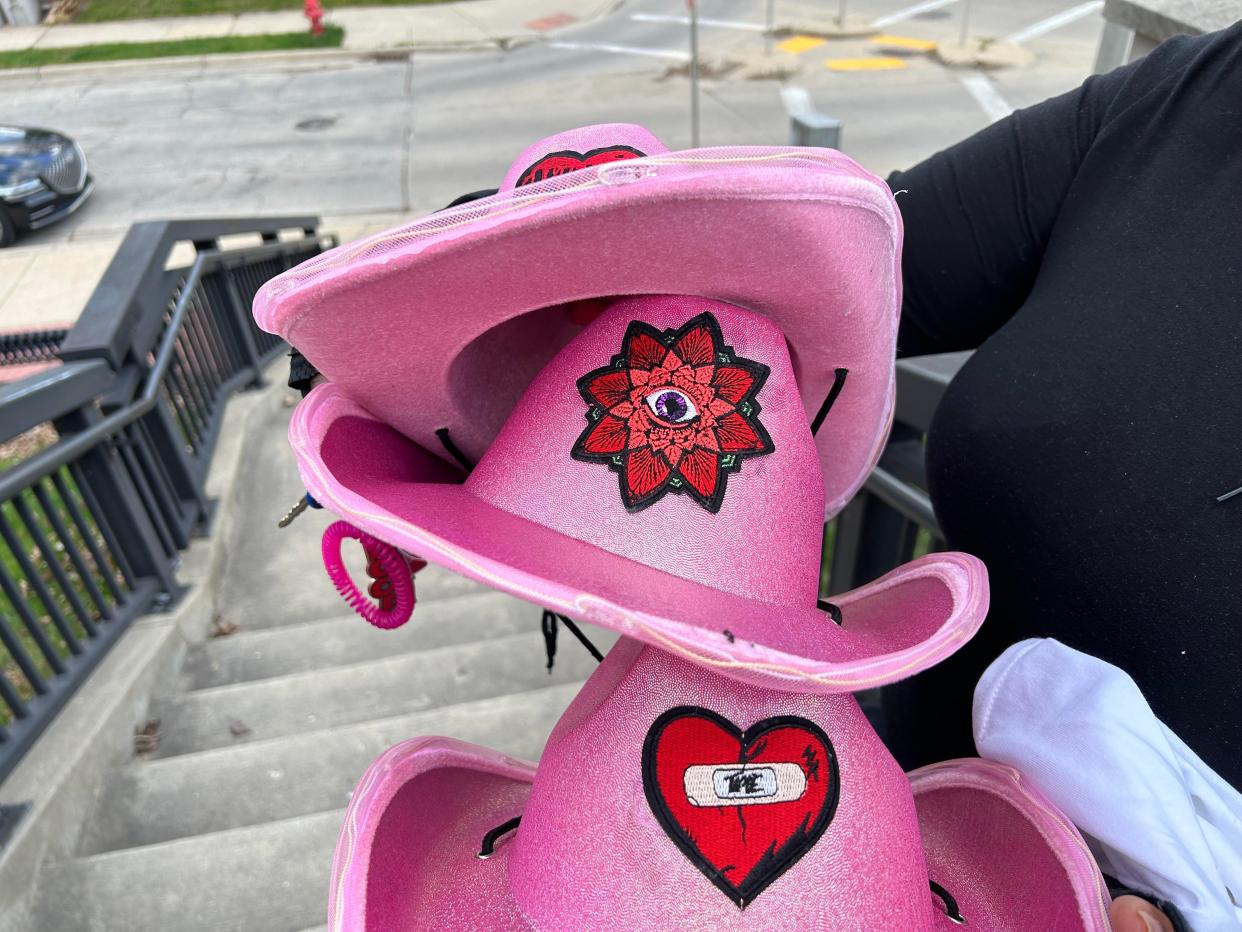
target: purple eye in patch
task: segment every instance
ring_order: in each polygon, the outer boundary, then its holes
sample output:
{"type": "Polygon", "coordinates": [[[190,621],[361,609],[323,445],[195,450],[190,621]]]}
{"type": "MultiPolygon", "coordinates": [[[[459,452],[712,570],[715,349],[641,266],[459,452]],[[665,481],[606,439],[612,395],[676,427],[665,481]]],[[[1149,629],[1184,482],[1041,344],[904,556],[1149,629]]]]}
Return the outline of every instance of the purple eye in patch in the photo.
{"type": "Polygon", "coordinates": [[[669,423],[678,424],[685,423],[694,419],[698,414],[693,402],[682,392],[676,389],[664,388],[652,392],[645,397],[645,402],[653,413],[662,420],[669,423]]]}

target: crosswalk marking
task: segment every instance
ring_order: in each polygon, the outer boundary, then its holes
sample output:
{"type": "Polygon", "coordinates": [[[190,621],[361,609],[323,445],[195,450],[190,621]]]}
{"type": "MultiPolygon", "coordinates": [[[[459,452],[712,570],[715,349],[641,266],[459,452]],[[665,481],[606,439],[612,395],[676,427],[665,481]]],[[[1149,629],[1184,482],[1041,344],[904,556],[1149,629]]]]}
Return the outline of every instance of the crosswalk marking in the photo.
{"type": "Polygon", "coordinates": [[[959,73],[958,78],[966,89],[981,107],[992,123],[1009,116],[1014,110],[1001,95],[992,82],[984,75],[977,72],[959,73]]]}
{"type": "MultiPolygon", "coordinates": [[[[767,28],[763,24],[739,21],[699,17],[698,25],[708,27],[731,29],[742,31],[765,32],[767,28]]],[[[682,25],[689,25],[691,21],[688,16],[667,14],[645,13],[640,12],[629,15],[630,20],[640,22],[668,23],[682,25]]]]}
{"type": "Polygon", "coordinates": [[[896,11],[891,14],[873,20],[871,24],[875,29],[883,29],[894,24],[927,12],[934,11],[958,1],[956,0],[925,0],[927,1],[896,11]]]}
{"type": "Polygon", "coordinates": [[[685,52],[618,45],[603,43],[584,43],[564,41],[547,42],[548,47],[566,50],[597,51],[619,54],[624,54],[665,59],[684,62],[689,60],[690,55],[685,52]]]}
{"type": "Polygon", "coordinates": [[[1021,44],[1032,39],[1037,38],[1063,26],[1100,11],[1104,6],[1104,0],[1091,0],[1035,23],[1006,37],[1006,41],[1016,44],[1021,44]]]}

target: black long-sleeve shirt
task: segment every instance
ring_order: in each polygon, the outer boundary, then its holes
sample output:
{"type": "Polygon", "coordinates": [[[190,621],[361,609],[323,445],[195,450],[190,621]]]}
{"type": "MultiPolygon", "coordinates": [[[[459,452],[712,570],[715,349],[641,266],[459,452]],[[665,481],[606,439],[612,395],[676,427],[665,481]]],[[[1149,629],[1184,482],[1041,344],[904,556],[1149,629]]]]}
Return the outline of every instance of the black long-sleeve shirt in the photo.
{"type": "Polygon", "coordinates": [[[983,558],[991,576],[992,609],[976,641],[949,662],[890,692],[894,750],[907,766],[970,752],[970,695],[984,666],[1009,644],[1024,637],[1051,636],[1123,667],[1137,681],[1157,715],[1233,785],[1242,787],[1242,496],[1217,502],[1242,480],[1242,23],[1217,34],[1167,41],[1142,60],[1006,119],[890,180],[905,222],[904,301],[899,349],[905,355],[979,348],[951,385],[932,424],[927,449],[930,491],[949,544],[983,558]]]}

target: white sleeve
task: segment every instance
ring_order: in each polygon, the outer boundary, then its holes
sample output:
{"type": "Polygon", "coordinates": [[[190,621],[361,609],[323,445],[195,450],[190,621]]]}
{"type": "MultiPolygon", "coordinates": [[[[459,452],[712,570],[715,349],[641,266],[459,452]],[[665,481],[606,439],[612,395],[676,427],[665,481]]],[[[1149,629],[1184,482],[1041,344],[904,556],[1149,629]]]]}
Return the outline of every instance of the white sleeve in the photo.
{"type": "MultiPolygon", "coordinates": [[[[1134,681],[1119,668],[1050,639],[1030,639],[1012,646],[988,668],[975,691],[973,712],[975,742],[981,756],[1016,767],[1079,827],[1104,871],[1130,887],[1170,901],[1180,909],[1195,932],[1237,932],[1242,923],[1242,795],[1207,766],[1154,715],[1134,681]]],[[[1239,715],[1238,709],[1204,707],[1205,715],[1239,715]]]]}

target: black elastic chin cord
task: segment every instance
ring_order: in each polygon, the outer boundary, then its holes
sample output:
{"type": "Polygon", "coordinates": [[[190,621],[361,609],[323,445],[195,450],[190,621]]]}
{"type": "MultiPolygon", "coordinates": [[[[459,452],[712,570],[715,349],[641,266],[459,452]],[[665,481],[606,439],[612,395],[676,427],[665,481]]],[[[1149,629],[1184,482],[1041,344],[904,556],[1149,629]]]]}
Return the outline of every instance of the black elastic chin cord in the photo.
{"type": "Polygon", "coordinates": [[[843,388],[849,370],[841,367],[834,370],[835,376],[834,383],[811,424],[812,436],[816,435],[823,422],[843,388]]]}
{"type": "Polygon", "coordinates": [[[929,880],[931,891],[942,900],[947,917],[953,922],[960,925],[965,925],[967,921],[961,913],[955,898],[944,888],[933,880],[929,880]]]}
{"type": "Polygon", "coordinates": [[[552,672],[557,645],[557,615],[546,609],[542,612],[541,621],[541,628],[545,643],[545,649],[547,660],[547,669],[550,676],[552,672]]]}
{"type": "Polygon", "coordinates": [[[449,434],[449,428],[445,427],[436,430],[435,434],[445,449],[462,467],[468,475],[473,470],[474,465],[456,445],[452,440],[449,434]]]}
{"type": "MultiPolygon", "coordinates": [[[[814,437],[843,389],[848,372],[846,368],[836,368],[834,382],[810,426],[811,432],[814,437]]],[[[843,617],[840,608],[829,601],[822,599],[817,599],[817,606],[820,610],[828,613],[837,626],[843,626],[843,617]]]]}
{"type": "Polygon", "coordinates": [[[542,614],[541,621],[541,629],[544,637],[547,660],[547,669],[550,675],[553,668],[557,645],[558,622],[563,624],[599,663],[604,659],[602,654],[572,620],[564,616],[545,609],[542,614]]]}
{"type": "Polygon", "coordinates": [[[521,820],[521,816],[517,816],[488,831],[484,836],[479,851],[475,857],[481,860],[489,858],[494,852],[496,843],[500,837],[517,828],[521,820]]]}

